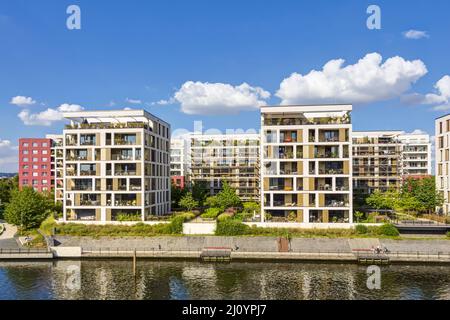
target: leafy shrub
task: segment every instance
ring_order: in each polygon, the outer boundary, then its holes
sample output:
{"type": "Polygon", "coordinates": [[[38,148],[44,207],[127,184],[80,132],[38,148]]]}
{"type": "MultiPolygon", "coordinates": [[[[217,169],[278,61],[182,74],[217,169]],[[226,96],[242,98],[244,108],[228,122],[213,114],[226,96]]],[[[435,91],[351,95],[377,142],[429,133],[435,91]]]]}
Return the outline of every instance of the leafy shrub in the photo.
{"type": "Polygon", "coordinates": [[[297,215],[294,211],[290,211],[292,212],[289,212],[288,217],[288,221],[296,221],[297,217],[297,215]]]}
{"type": "Polygon", "coordinates": [[[206,210],[205,213],[204,213],[200,216],[205,219],[213,219],[217,218],[217,217],[222,211],[218,208],[210,208],[206,210]]]}
{"type": "Polygon", "coordinates": [[[261,210],[260,204],[256,202],[246,202],[243,204],[243,208],[242,212],[245,213],[249,213],[253,215],[255,211],[257,215],[258,214],[260,213],[260,208],[261,210]]]}
{"type": "Polygon", "coordinates": [[[266,213],[264,214],[265,220],[266,221],[271,221],[273,217],[272,216],[270,213],[266,213]]]}
{"type": "Polygon", "coordinates": [[[397,236],[399,235],[399,231],[398,230],[394,225],[390,224],[383,224],[383,225],[379,227],[379,234],[387,236],[397,236]]]}
{"type": "Polygon", "coordinates": [[[361,234],[367,234],[369,230],[368,230],[367,226],[359,224],[357,225],[356,225],[355,229],[356,233],[361,234]]]}
{"type": "Polygon", "coordinates": [[[188,213],[179,215],[174,216],[171,220],[171,223],[167,225],[168,231],[167,233],[172,234],[182,234],[183,230],[183,223],[196,217],[195,216],[195,215],[191,213],[188,213]]]}
{"type": "Polygon", "coordinates": [[[124,222],[127,221],[140,221],[142,220],[142,216],[139,214],[129,214],[119,213],[121,214],[117,214],[115,218],[117,222],[118,221],[124,222]]]}
{"type": "Polygon", "coordinates": [[[246,235],[251,233],[251,228],[248,226],[244,224],[239,221],[228,219],[227,220],[221,221],[217,223],[215,234],[219,236],[233,236],[246,235]]]}
{"type": "Polygon", "coordinates": [[[449,239],[450,238],[450,231],[446,233],[446,235],[449,239]]]}
{"type": "Polygon", "coordinates": [[[227,220],[232,218],[231,215],[230,215],[226,213],[224,213],[220,214],[217,218],[217,219],[219,222],[227,220]]]}

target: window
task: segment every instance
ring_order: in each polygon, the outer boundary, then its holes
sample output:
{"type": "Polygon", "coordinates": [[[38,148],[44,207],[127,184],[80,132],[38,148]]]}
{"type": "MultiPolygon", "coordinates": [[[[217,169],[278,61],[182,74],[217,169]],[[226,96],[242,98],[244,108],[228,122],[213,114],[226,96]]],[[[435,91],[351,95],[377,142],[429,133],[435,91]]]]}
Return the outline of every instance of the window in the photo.
{"type": "Polygon", "coordinates": [[[37,162],[40,160],[37,158],[33,158],[32,160],[33,162],[37,162]]]}
{"type": "Polygon", "coordinates": [[[23,172],[22,175],[24,176],[28,176],[28,172],[23,172]]]}
{"type": "Polygon", "coordinates": [[[35,142],[31,145],[34,147],[38,147],[38,143],[36,142],[35,142]]]}
{"type": "Polygon", "coordinates": [[[33,174],[33,177],[37,177],[38,176],[38,172],[33,172],[32,176],[33,174]]]}
{"type": "Polygon", "coordinates": [[[42,190],[43,192],[47,192],[48,190],[48,188],[47,187],[43,187],[42,190]]]}
{"type": "Polygon", "coordinates": [[[34,170],[38,169],[38,165],[34,165],[32,166],[33,170],[34,170]]]}
{"type": "Polygon", "coordinates": [[[38,180],[34,180],[36,179],[32,180],[32,184],[33,186],[38,185],[38,180]]]}
{"type": "Polygon", "coordinates": [[[44,155],[48,154],[48,151],[47,150],[42,150],[42,154],[46,154],[44,155]]]}
{"type": "Polygon", "coordinates": [[[48,160],[48,158],[42,158],[43,163],[44,162],[47,162],[48,160]]]}
{"type": "Polygon", "coordinates": [[[28,155],[29,151],[28,153],[28,150],[24,150],[23,149],[22,154],[27,155],[28,155]]]}
{"type": "Polygon", "coordinates": [[[48,147],[48,143],[47,142],[43,142],[45,143],[42,143],[42,147],[48,147]]]}
{"type": "Polygon", "coordinates": [[[23,180],[22,181],[23,186],[24,185],[28,185],[28,181],[29,180],[25,179],[23,180]]]}
{"type": "Polygon", "coordinates": [[[36,155],[37,153],[38,155],[38,150],[32,150],[32,154],[36,155]]]}
{"type": "Polygon", "coordinates": [[[49,184],[48,183],[48,180],[44,180],[46,179],[42,180],[42,184],[45,185],[49,184]]]}
{"type": "Polygon", "coordinates": [[[45,164],[41,166],[41,169],[47,169],[47,164],[46,166],[45,164]]]}
{"type": "Polygon", "coordinates": [[[29,167],[29,165],[24,165],[23,164],[22,169],[28,169],[29,167]]]}
{"type": "Polygon", "coordinates": [[[23,158],[24,163],[25,162],[28,162],[29,160],[29,158],[25,157],[27,158],[23,158]]]}
{"type": "Polygon", "coordinates": [[[23,147],[28,147],[29,145],[29,144],[25,142],[25,143],[22,144],[23,147]]]}

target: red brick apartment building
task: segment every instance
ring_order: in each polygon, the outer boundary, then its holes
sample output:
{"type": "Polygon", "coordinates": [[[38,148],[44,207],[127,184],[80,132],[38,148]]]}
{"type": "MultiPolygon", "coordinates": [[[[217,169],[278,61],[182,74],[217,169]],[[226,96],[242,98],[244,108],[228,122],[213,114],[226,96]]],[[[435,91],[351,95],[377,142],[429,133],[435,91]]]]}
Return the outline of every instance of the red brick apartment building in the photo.
{"type": "Polygon", "coordinates": [[[21,188],[26,186],[33,187],[35,190],[40,192],[51,191],[53,184],[51,155],[52,140],[45,138],[21,138],[19,141],[19,187],[21,188]]]}

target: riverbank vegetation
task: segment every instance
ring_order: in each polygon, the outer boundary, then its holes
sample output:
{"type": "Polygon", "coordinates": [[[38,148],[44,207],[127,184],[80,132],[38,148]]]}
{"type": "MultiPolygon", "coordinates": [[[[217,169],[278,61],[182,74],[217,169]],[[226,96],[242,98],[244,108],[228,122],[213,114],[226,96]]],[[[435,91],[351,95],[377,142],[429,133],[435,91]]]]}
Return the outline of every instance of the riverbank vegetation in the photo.
{"type": "Polygon", "coordinates": [[[314,228],[310,229],[288,228],[265,228],[247,225],[237,220],[231,219],[223,221],[218,221],[215,235],[220,236],[263,236],[286,237],[290,238],[295,237],[307,237],[311,238],[315,237],[338,238],[373,237],[371,238],[397,238],[399,234],[398,230],[392,224],[386,224],[379,226],[372,226],[358,225],[353,229],[320,229],[314,228]]]}
{"type": "Polygon", "coordinates": [[[419,217],[435,213],[435,208],[442,206],[444,200],[442,195],[437,191],[434,177],[428,177],[430,178],[416,179],[406,179],[403,183],[401,190],[399,191],[393,189],[385,192],[376,191],[364,200],[369,207],[378,211],[387,210],[394,210],[397,212],[412,216],[419,217]]]}

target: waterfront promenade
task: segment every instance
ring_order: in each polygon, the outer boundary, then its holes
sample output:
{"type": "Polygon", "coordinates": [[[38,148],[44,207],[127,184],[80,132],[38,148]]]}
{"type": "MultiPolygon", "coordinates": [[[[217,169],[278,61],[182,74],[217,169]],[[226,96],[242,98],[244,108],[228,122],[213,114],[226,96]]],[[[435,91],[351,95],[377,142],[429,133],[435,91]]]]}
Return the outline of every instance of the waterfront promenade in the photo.
{"type": "MultiPolygon", "coordinates": [[[[42,252],[41,258],[49,258],[64,259],[127,258],[180,259],[201,259],[203,252],[209,248],[218,248],[225,249],[230,252],[229,259],[234,260],[296,261],[334,261],[358,263],[362,258],[370,260],[383,258],[390,263],[403,262],[436,263],[450,263],[450,241],[442,239],[412,240],[400,240],[365,238],[295,238],[289,239],[273,237],[221,237],[217,236],[143,237],[102,237],[96,238],[86,237],[58,236],[55,241],[57,245],[50,248],[47,253],[42,252]],[[372,251],[377,247],[389,249],[387,253],[377,254],[372,251]]],[[[25,259],[39,258],[34,254],[24,254],[20,256],[11,254],[16,252],[10,251],[10,258],[15,259],[21,258],[25,259]]],[[[0,259],[8,259],[8,253],[5,249],[0,255],[0,259]]]]}

